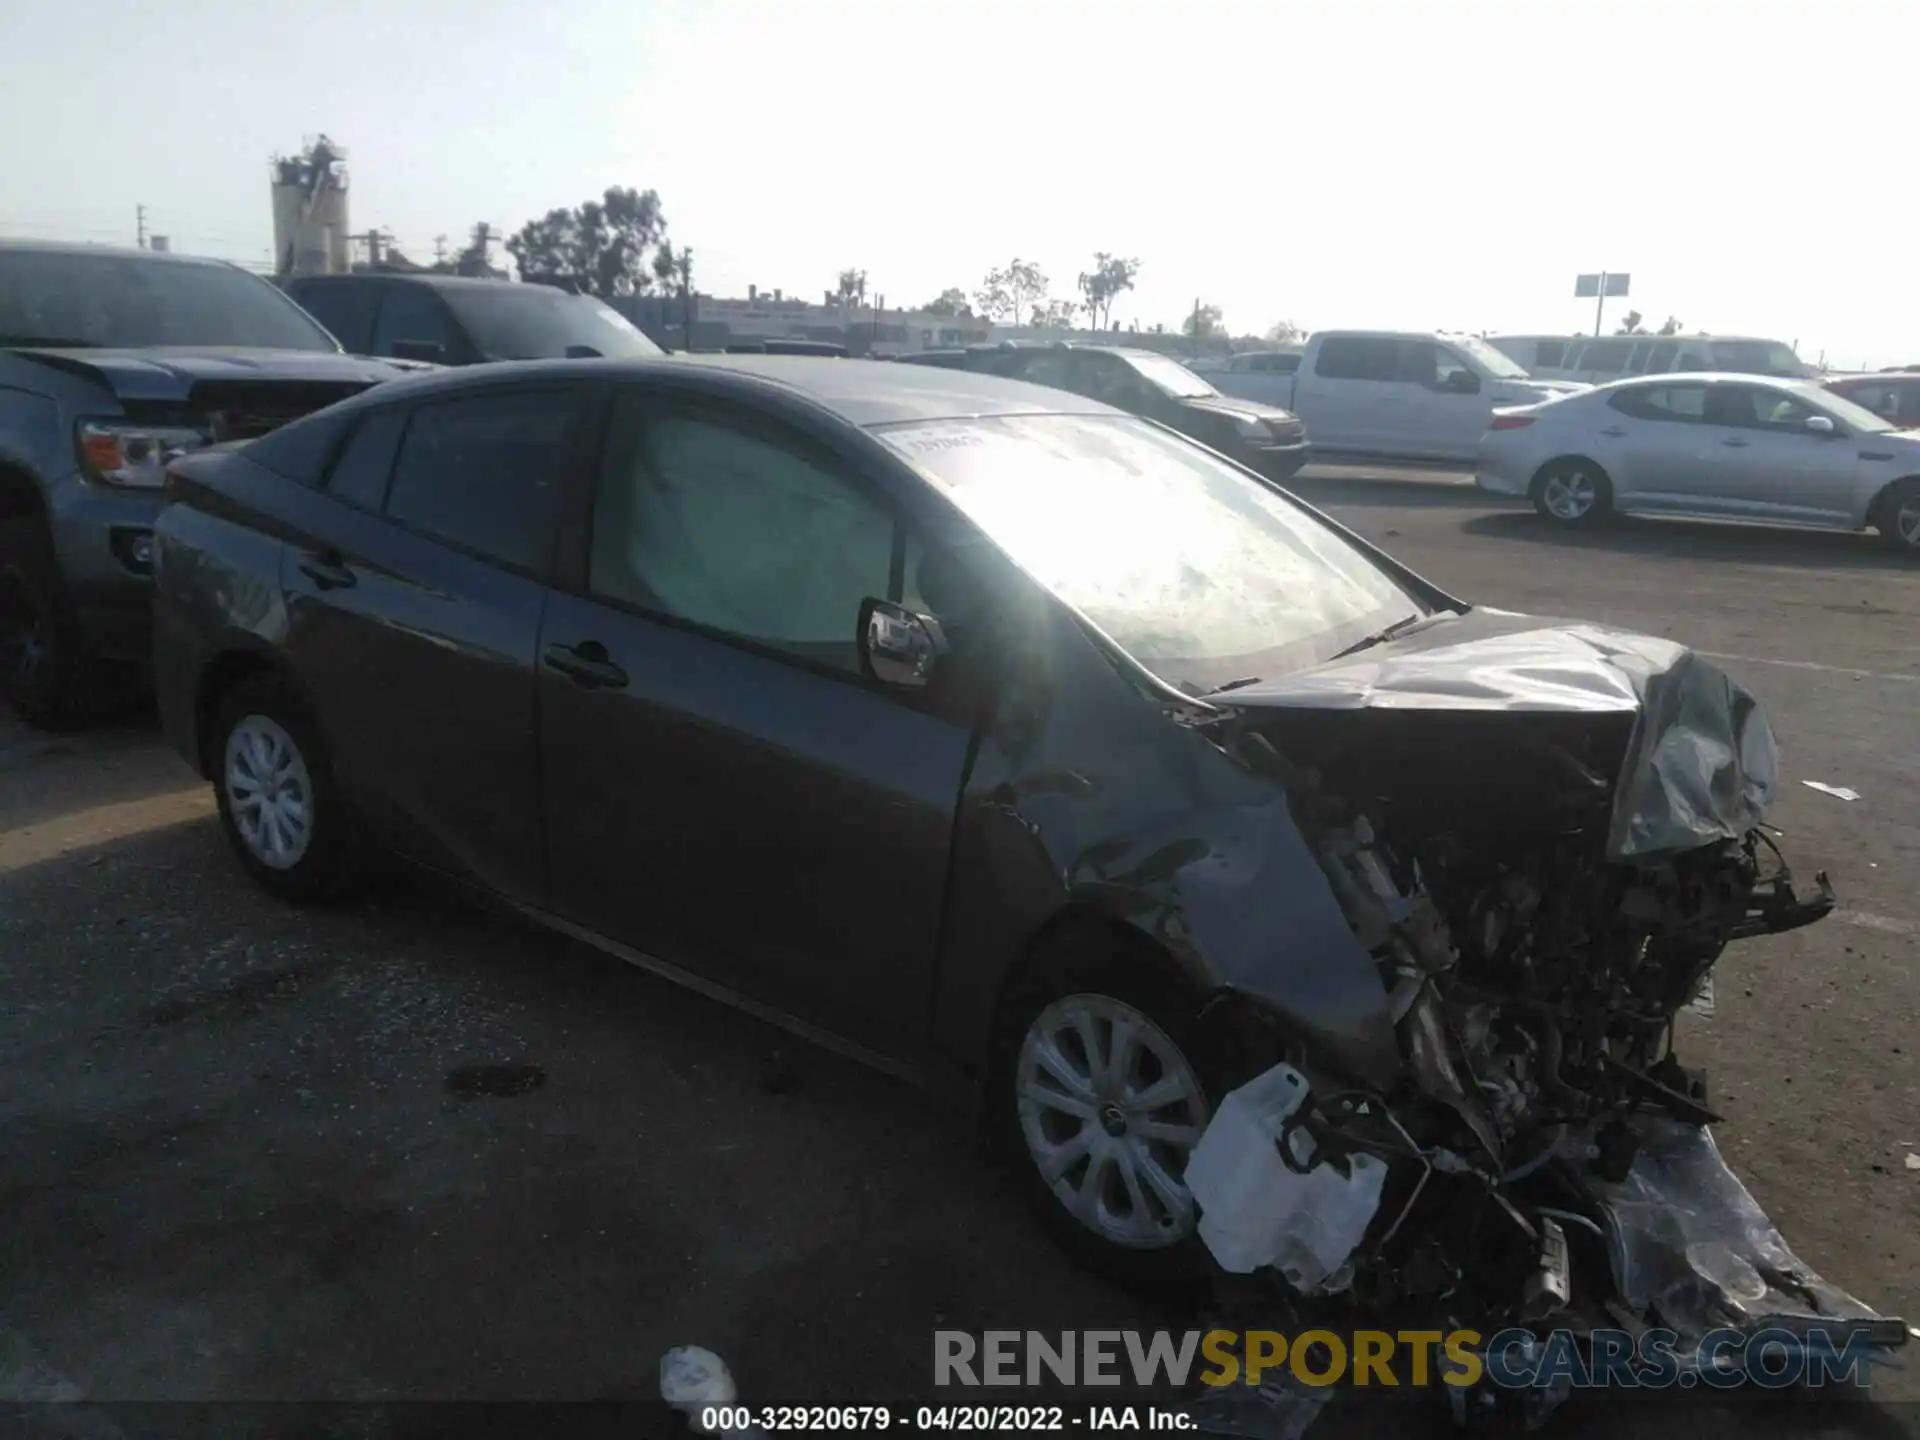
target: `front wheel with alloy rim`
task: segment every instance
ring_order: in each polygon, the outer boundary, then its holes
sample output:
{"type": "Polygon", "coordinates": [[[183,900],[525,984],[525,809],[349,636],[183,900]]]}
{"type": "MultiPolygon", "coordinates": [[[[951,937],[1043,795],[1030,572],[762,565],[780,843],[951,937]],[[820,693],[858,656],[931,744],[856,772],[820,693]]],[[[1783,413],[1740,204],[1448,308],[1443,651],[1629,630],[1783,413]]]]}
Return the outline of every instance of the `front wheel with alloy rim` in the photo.
{"type": "Polygon", "coordinates": [[[1185,1165],[1211,1116],[1210,1086],[1192,1042],[1193,1005],[1151,967],[1110,955],[1104,966],[1051,966],[1026,987],[1005,1016],[992,1075],[1005,1150],[1045,1228],[1083,1263],[1124,1284],[1145,1288],[1187,1285],[1206,1274],[1206,1256],[1197,1232],[1198,1211],[1184,1180],[1185,1165]]]}
{"type": "Polygon", "coordinates": [[[1529,492],[1536,509],[1543,517],[1563,525],[1591,525],[1603,521],[1612,510],[1611,485],[1606,475],[1589,462],[1568,459],[1551,462],[1536,475],[1529,492]]]}
{"type": "Polygon", "coordinates": [[[1879,506],[1877,527],[1884,539],[1905,551],[1920,556],[1920,479],[1910,479],[1895,483],[1879,506]]]}
{"type": "Polygon", "coordinates": [[[261,675],[240,683],[220,706],[211,759],[220,815],[229,840],[244,867],[263,886],[283,898],[300,902],[332,898],[341,892],[357,872],[348,819],[317,732],[289,688],[275,676],[261,675]]]}

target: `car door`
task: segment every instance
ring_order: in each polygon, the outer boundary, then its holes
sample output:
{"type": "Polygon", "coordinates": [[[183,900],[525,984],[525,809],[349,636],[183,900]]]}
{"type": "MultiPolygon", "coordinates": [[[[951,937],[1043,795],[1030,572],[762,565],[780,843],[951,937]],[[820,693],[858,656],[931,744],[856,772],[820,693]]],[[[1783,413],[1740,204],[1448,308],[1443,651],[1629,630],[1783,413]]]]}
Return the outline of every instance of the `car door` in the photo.
{"type": "Polygon", "coordinates": [[[545,822],[555,908],[570,920],[650,956],[887,1051],[917,1044],[929,1019],[951,829],[969,750],[969,726],[861,674],[855,641],[861,601],[869,596],[926,608],[916,586],[922,556],[871,461],[744,406],[630,389],[617,393],[577,577],[551,601],[542,631],[539,691],[545,822]]]}
{"type": "Polygon", "coordinates": [[[426,285],[388,279],[381,284],[382,292],[369,353],[380,358],[394,357],[457,365],[472,363],[478,356],[446,304],[426,285]]]}
{"type": "Polygon", "coordinates": [[[534,666],[563,476],[580,461],[582,398],[579,387],[498,387],[369,408],[318,488],[299,497],[281,569],[289,656],[344,783],[385,839],[410,858],[533,903],[544,893],[536,767],[534,666]]]}
{"type": "Polygon", "coordinates": [[[1425,459],[1470,460],[1475,457],[1492,409],[1476,369],[1457,351],[1442,343],[1410,339],[1401,346],[1400,363],[1406,379],[1414,387],[1407,406],[1406,454],[1425,459]]]}
{"type": "Polygon", "coordinates": [[[1710,387],[1706,416],[1718,439],[1721,475],[1716,488],[1727,497],[1730,512],[1761,518],[1817,523],[1841,523],[1849,518],[1859,455],[1845,427],[1797,395],[1771,387],[1724,382],[1710,387]],[[1826,419],[1828,428],[1817,432],[1808,425],[1817,416],[1826,419]]]}
{"type": "Polygon", "coordinates": [[[1346,335],[1326,337],[1318,348],[1310,374],[1303,369],[1296,384],[1295,412],[1305,421],[1317,449],[1386,456],[1407,454],[1414,432],[1411,409],[1419,389],[1403,362],[1401,339],[1391,336],[1346,335]]]}
{"type": "Polygon", "coordinates": [[[1719,481],[1717,437],[1706,423],[1707,385],[1701,382],[1680,382],[1663,385],[1637,385],[1610,391],[1595,428],[1596,456],[1613,480],[1616,503],[1624,509],[1714,512],[1725,503],[1715,488],[1719,481]]]}

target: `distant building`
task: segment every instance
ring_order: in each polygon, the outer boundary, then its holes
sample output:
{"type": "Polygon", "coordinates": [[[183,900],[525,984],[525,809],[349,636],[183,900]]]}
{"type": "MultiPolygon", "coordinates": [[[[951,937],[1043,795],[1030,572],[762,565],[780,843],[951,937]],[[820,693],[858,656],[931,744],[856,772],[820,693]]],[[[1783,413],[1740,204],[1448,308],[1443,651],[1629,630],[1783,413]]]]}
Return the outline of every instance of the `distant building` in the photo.
{"type": "Polygon", "coordinates": [[[610,302],[659,344],[676,349],[717,350],[733,344],[782,339],[806,339],[842,345],[855,355],[892,355],[985,342],[992,332],[988,321],[971,317],[949,317],[856,304],[813,302],[750,286],[746,298],[692,297],[692,336],[688,336],[684,303],[677,291],[614,300],[610,302]]]}
{"type": "Polygon", "coordinates": [[[322,134],[308,142],[299,156],[273,158],[270,167],[276,273],[282,278],[347,272],[349,268],[349,224],[345,152],[322,134]]]}

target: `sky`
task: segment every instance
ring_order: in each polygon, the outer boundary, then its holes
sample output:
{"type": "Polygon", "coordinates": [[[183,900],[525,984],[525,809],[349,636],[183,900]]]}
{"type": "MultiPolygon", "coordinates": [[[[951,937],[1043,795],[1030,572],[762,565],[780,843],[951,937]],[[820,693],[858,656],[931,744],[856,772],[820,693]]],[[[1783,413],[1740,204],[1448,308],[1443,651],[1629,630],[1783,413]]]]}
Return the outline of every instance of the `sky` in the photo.
{"type": "Polygon", "coordinates": [[[348,151],[352,228],[382,227],[415,259],[485,219],[502,232],[621,184],[659,192],[673,242],[693,248],[697,290],[735,296],[752,284],[813,297],[854,266],[891,307],[923,301],[1018,257],[1038,263],[1064,299],[1097,250],[1138,257],[1138,287],[1114,304],[1115,320],[1175,327],[1197,300],[1218,305],[1235,333],[1260,333],[1284,318],[1302,326],[1562,332],[1592,329],[1594,305],[1572,298],[1577,272],[1628,272],[1630,299],[1608,301],[1607,329],[1625,315],[1796,342],[1804,357],[1852,367],[1920,361],[1920,288],[1911,284],[1920,3],[1588,0],[1261,0],[1261,4],[951,0],[514,0],[2,0],[0,23],[0,234],[132,243],[138,205],[175,249],[264,264],[271,247],[268,159],[323,131],[348,151]]]}

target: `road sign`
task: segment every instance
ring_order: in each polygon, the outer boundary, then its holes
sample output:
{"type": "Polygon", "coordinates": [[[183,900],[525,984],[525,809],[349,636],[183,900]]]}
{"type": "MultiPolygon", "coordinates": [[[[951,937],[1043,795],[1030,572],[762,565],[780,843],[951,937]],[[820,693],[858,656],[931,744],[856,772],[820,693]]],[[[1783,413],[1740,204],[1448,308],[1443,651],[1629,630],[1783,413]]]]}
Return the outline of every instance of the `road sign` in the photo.
{"type": "Polygon", "coordinates": [[[1594,274],[1581,274],[1576,277],[1575,298],[1594,298],[1622,296],[1628,295],[1630,275],[1625,273],[1616,274],[1605,272],[1594,274]]]}
{"type": "Polygon", "coordinates": [[[1630,275],[1626,273],[1608,273],[1605,277],[1605,292],[1607,296],[1627,296],[1629,292],[1629,285],[1630,275]]]}

